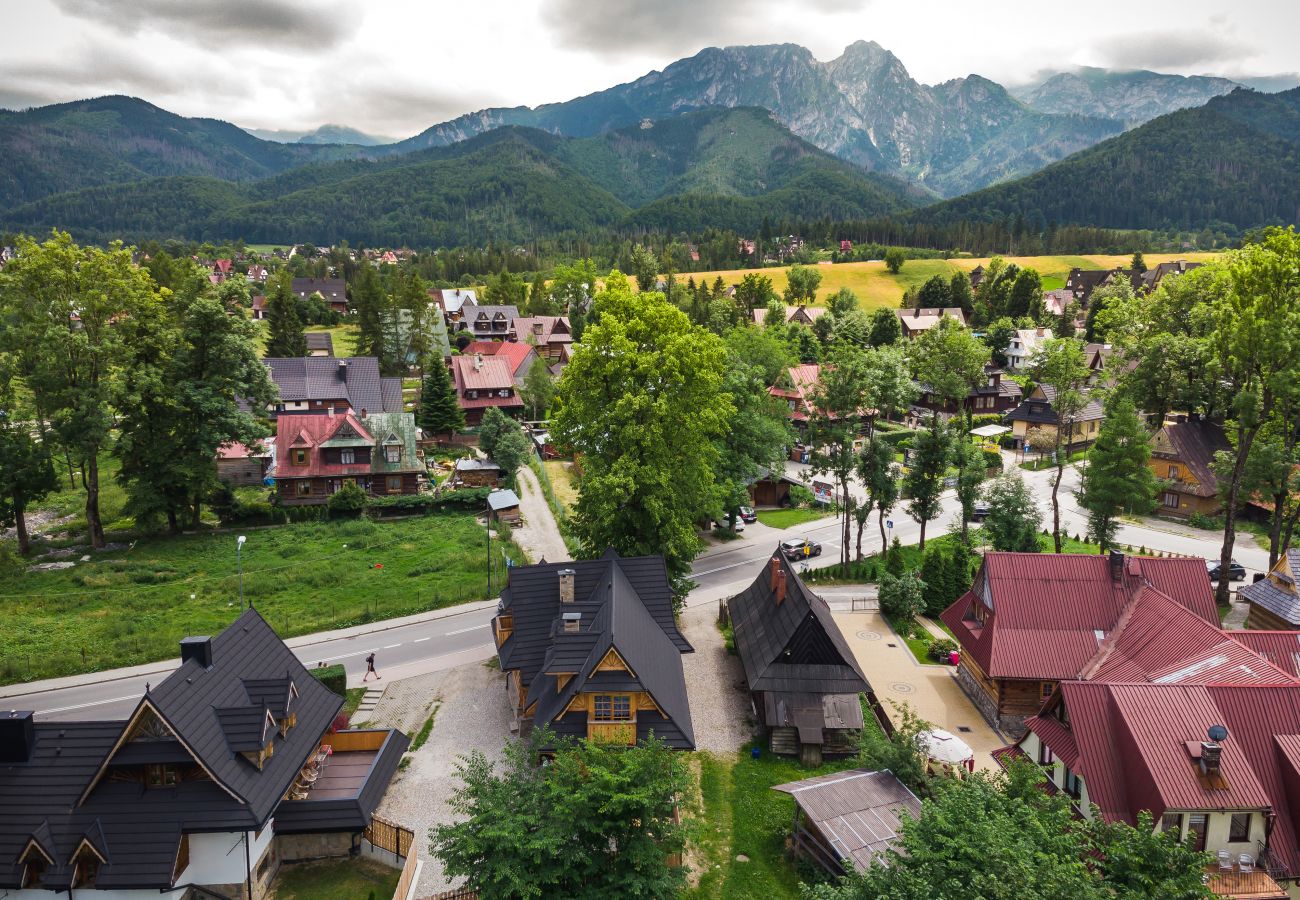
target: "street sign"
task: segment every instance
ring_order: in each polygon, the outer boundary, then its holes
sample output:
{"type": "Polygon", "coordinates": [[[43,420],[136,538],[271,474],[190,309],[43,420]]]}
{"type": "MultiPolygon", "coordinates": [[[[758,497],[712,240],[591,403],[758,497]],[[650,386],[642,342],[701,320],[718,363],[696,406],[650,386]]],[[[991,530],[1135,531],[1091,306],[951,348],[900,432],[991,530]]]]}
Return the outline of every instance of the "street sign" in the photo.
{"type": "Polygon", "coordinates": [[[822,503],[829,503],[833,502],[834,489],[832,484],[818,481],[811,483],[815,501],[822,503]]]}
{"type": "Polygon", "coordinates": [[[887,529],[892,529],[892,528],[894,524],[892,520],[886,520],[886,525],[887,529]]]}

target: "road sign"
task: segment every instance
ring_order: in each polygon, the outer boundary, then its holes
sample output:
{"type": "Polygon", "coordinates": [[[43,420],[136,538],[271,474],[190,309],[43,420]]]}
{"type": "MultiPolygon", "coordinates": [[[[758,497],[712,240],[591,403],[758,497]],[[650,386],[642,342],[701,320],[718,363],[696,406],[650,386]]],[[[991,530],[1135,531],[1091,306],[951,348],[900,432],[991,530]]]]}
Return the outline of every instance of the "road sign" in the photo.
{"type": "Polygon", "coordinates": [[[829,503],[833,502],[833,486],[828,483],[817,481],[812,482],[812,488],[815,501],[823,503],[829,503]]]}
{"type": "Polygon", "coordinates": [[[887,529],[892,529],[892,528],[894,524],[892,520],[886,520],[886,525],[887,529]]]}

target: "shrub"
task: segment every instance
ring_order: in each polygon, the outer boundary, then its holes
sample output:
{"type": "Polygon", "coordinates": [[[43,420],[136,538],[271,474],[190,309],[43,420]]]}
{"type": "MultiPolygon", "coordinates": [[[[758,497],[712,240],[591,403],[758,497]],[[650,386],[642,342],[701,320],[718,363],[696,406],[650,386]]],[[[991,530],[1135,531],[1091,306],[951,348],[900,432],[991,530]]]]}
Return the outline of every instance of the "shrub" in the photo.
{"type": "Polygon", "coordinates": [[[220,479],[210,493],[208,499],[208,506],[224,526],[238,520],[240,512],[238,500],[229,482],[220,479]]]}
{"type": "Polygon", "coordinates": [[[881,612],[889,619],[909,626],[915,616],[925,608],[924,592],[927,586],[914,572],[897,578],[887,573],[881,577],[879,589],[879,602],[881,612]]]}
{"type": "Polygon", "coordinates": [[[327,506],[331,516],[355,517],[364,511],[369,501],[365,492],[353,482],[348,482],[341,489],[330,496],[327,502],[327,506]]]}
{"type": "Polygon", "coordinates": [[[1194,513],[1188,517],[1188,524],[1193,528],[1222,531],[1225,526],[1223,518],[1215,516],[1207,516],[1200,513],[1194,513]]]}
{"type": "Polygon", "coordinates": [[[492,489],[485,487],[459,489],[442,494],[438,499],[438,505],[469,510],[482,511],[486,506],[487,498],[492,489]]]}
{"type": "Polygon", "coordinates": [[[949,658],[949,654],[959,647],[952,639],[943,638],[941,639],[935,639],[930,642],[927,649],[927,657],[937,662],[946,662],[949,658]]]}
{"type": "Polygon", "coordinates": [[[346,671],[343,665],[337,664],[309,669],[313,677],[320,681],[328,688],[340,696],[344,696],[346,692],[346,671]]]}
{"type": "Polygon", "coordinates": [[[901,427],[896,430],[884,431],[877,427],[876,436],[883,442],[896,448],[899,448],[903,441],[909,441],[914,434],[913,430],[905,427],[901,427]]]}
{"type": "Polygon", "coordinates": [[[991,469],[1001,471],[1003,463],[1001,455],[995,451],[983,451],[984,465],[986,470],[991,469]]]}
{"type": "Polygon", "coordinates": [[[814,499],[813,493],[807,488],[800,485],[792,485],[789,492],[789,498],[792,506],[805,506],[812,503],[814,499]]]}

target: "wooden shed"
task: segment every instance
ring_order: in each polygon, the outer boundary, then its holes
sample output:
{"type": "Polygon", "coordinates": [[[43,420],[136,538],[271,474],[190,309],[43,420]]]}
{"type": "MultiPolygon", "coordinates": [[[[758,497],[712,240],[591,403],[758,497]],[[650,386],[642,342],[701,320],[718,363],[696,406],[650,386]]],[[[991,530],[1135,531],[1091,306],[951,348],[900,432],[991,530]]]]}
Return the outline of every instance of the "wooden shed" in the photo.
{"type": "Polygon", "coordinates": [[[489,514],[493,520],[505,522],[512,525],[519,524],[522,519],[519,496],[512,490],[504,489],[494,491],[488,495],[489,514]]]}
{"type": "Polygon", "coordinates": [[[270,460],[270,455],[260,444],[250,449],[241,443],[233,442],[218,448],[216,459],[217,478],[233,486],[258,486],[263,483],[270,460]]]}

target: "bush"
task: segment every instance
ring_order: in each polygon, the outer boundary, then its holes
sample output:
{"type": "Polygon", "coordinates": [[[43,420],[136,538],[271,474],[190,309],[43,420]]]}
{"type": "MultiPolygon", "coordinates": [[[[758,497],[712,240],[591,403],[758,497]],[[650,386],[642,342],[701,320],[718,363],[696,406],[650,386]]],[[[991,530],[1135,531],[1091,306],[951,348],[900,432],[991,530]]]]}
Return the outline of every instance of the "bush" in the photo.
{"type": "Polygon", "coordinates": [[[983,450],[984,468],[987,470],[991,469],[1001,471],[1003,463],[1001,455],[998,452],[983,450]]]}
{"type": "Polygon", "coordinates": [[[971,428],[978,428],[987,425],[1003,425],[1003,417],[999,414],[993,413],[991,414],[979,414],[971,416],[971,428]]]}
{"type": "Polygon", "coordinates": [[[343,665],[339,664],[309,669],[310,673],[332,691],[341,696],[346,696],[346,671],[343,665]]]}
{"type": "Polygon", "coordinates": [[[910,624],[916,615],[925,608],[924,594],[927,586],[914,572],[897,578],[887,573],[882,575],[879,587],[879,603],[881,612],[889,619],[905,625],[910,624]]]}
{"type": "Polygon", "coordinates": [[[950,639],[942,638],[944,639],[935,639],[930,642],[927,649],[927,657],[937,662],[946,662],[949,658],[949,654],[958,648],[956,642],[950,639]]]}
{"type": "Polygon", "coordinates": [[[238,500],[229,482],[220,479],[210,493],[208,499],[208,506],[223,525],[228,525],[237,520],[240,512],[238,500]]]}
{"type": "Polygon", "coordinates": [[[438,505],[468,510],[481,511],[485,509],[488,495],[491,493],[491,489],[486,487],[459,489],[442,494],[438,499],[438,505]]]}
{"type": "Polygon", "coordinates": [[[789,492],[789,498],[792,506],[806,506],[812,503],[814,499],[813,493],[807,488],[801,485],[792,485],[789,492]]]}
{"type": "Polygon", "coordinates": [[[1225,525],[1223,518],[1218,516],[1208,516],[1198,513],[1194,513],[1188,517],[1188,524],[1194,528],[1221,531],[1224,529],[1225,525]]]}
{"type": "Polygon", "coordinates": [[[877,429],[876,435],[881,441],[898,449],[904,446],[904,441],[910,447],[910,440],[914,433],[913,429],[905,428],[901,428],[898,430],[885,432],[877,429]]]}
{"type": "Polygon", "coordinates": [[[369,502],[369,498],[361,488],[353,482],[348,482],[341,489],[330,496],[326,504],[331,516],[352,517],[360,515],[366,508],[369,502]]]}

